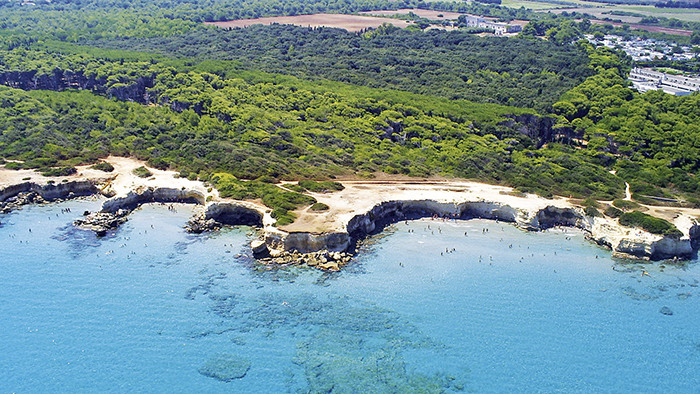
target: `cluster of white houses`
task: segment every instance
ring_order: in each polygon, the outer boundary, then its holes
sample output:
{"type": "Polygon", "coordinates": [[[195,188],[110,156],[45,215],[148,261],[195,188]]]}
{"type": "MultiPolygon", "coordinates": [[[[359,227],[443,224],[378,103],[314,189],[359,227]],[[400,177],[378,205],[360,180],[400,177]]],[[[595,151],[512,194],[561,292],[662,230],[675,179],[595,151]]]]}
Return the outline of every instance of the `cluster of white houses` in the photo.
{"type": "Polygon", "coordinates": [[[700,91],[700,78],[696,77],[691,77],[669,74],[657,71],[650,68],[633,68],[629,76],[630,81],[633,83],[633,87],[642,93],[651,90],[662,90],[667,93],[679,96],[689,95],[696,91],[700,91]]]}
{"type": "Polygon", "coordinates": [[[518,25],[496,22],[481,17],[470,15],[466,15],[465,20],[468,27],[474,27],[493,30],[496,35],[500,35],[508,33],[516,33],[522,31],[522,26],[518,25]]]}

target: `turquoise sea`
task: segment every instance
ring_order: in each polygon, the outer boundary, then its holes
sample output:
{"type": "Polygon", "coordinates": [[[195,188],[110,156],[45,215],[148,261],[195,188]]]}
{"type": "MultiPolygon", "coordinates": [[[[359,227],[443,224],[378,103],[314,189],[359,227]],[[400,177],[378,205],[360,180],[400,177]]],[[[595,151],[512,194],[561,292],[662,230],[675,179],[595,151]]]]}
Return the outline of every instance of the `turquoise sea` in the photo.
{"type": "Polygon", "coordinates": [[[528,233],[506,224],[482,220],[441,222],[428,219],[394,224],[362,246],[361,254],[341,273],[330,274],[303,267],[268,268],[250,261],[248,246],[253,229],[233,228],[206,235],[187,235],[182,229],[193,208],[179,204],[174,212],[161,205],[142,206],[116,234],[100,239],[88,232],[74,230],[71,224],[83,211],[99,209],[100,199],[27,207],[0,218],[0,393],[81,392],[336,392],[340,393],[443,392],[522,392],[699,393],[700,381],[700,265],[694,261],[682,265],[613,261],[609,252],[587,242],[577,230],[528,233]]]}

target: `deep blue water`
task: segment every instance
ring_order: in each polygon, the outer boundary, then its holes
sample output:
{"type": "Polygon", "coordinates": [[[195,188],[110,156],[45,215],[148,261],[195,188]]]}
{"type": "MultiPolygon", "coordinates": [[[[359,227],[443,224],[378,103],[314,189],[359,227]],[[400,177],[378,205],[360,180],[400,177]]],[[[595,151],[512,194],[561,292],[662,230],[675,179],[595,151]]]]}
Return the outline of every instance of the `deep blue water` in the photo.
{"type": "Polygon", "coordinates": [[[208,235],[189,236],[181,228],[192,213],[190,206],[178,206],[175,213],[159,205],[143,206],[114,234],[99,240],[88,232],[74,230],[70,224],[83,210],[96,210],[102,201],[76,200],[65,203],[28,207],[0,218],[0,392],[329,392],[557,392],[700,392],[700,269],[698,264],[630,263],[610,259],[610,253],[591,244],[574,230],[531,233],[503,224],[480,220],[449,222],[425,220],[396,224],[369,241],[357,259],[338,275],[299,267],[271,268],[255,264],[247,257],[252,228],[235,228],[208,235]],[[659,313],[666,306],[673,315],[659,313]]]}

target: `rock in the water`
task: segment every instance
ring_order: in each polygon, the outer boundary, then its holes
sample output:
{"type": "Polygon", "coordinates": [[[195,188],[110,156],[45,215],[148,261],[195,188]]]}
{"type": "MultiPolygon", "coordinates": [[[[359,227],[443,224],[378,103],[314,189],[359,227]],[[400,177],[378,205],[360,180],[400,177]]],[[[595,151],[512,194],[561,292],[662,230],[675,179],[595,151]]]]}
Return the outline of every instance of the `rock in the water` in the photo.
{"type": "Polygon", "coordinates": [[[227,382],[237,379],[243,378],[247,373],[250,368],[250,362],[239,358],[234,355],[228,354],[219,354],[210,358],[198,371],[203,375],[211,377],[222,381],[227,382]]]}
{"type": "Polygon", "coordinates": [[[124,210],[120,210],[115,213],[109,213],[103,212],[91,213],[84,217],[84,219],[79,219],[75,220],[74,225],[89,230],[93,231],[99,236],[105,236],[109,230],[117,228],[128,220],[127,216],[129,212],[124,210]]]}
{"type": "Polygon", "coordinates": [[[667,316],[673,315],[673,311],[668,307],[667,306],[663,306],[660,310],[659,312],[665,315],[669,315],[667,316]]]}
{"type": "Polygon", "coordinates": [[[188,223],[185,227],[186,231],[190,233],[195,233],[199,234],[204,232],[217,230],[221,228],[221,224],[213,219],[207,219],[204,214],[198,214],[189,220],[188,223]]]}
{"type": "Polygon", "coordinates": [[[251,246],[254,257],[259,257],[268,255],[269,253],[267,246],[263,240],[256,239],[251,242],[251,246]]]}
{"type": "Polygon", "coordinates": [[[324,270],[329,271],[339,271],[339,268],[338,263],[334,262],[328,262],[326,263],[318,264],[318,268],[319,267],[324,270]]]}

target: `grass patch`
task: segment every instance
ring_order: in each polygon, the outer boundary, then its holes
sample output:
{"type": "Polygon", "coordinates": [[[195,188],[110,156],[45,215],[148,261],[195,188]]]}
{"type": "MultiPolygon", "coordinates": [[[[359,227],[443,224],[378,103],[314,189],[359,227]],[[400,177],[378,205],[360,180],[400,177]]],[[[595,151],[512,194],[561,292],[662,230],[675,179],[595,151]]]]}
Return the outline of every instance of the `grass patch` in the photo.
{"type": "Polygon", "coordinates": [[[338,182],[330,181],[321,181],[303,180],[298,182],[298,186],[310,192],[319,193],[325,193],[344,190],[344,186],[338,182]]]}
{"type": "Polygon", "coordinates": [[[622,216],[623,211],[613,206],[609,206],[605,209],[604,213],[608,216],[614,218],[619,218],[621,214],[622,216]]]}
{"type": "Polygon", "coordinates": [[[624,211],[627,211],[639,208],[641,207],[641,205],[635,202],[626,200],[618,199],[617,199],[613,201],[613,206],[614,206],[624,211]]]}
{"type": "Polygon", "coordinates": [[[6,162],[5,168],[11,170],[19,170],[23,168],[22,164],[17,162],[8,162],[7,164],[6,162]]]}
{"type": "Polygon", "coordinates": [[[638,227],[643,229],[648,232],[655,234],[676,237],[682,236],[682,233],[671,223],[663,219],[657,218],[647,214],[637,211],[621,213],[619,220],[620,224],[631,227],[638,227]]]}
{"type": "Polygon", "coordinates": [[[327,211],[330,207],[326,204],[318,202],[316,203],[314,203],[310,208],[310,210],[315,211],[327,211]]]}
{"type": "Polygon", "coordinates": [[[55,168],[42,169],[41,172],[42,175],[48,177],[54,177],[67,176],[72,175],[77,173],[77,169],[74,167],[57,167],[55,168]]]}
{"type": "Polygon", "coordinates": [[[90,168],[98,170],[105,172],[110,172],[114,171],[114,168],[110,163],[106,162],[100,162],[90,167],[90,168]]]}
{"type": "Polygon", "coordinates": [[[143,178],[147,178],[152,176],[153,175],[146,167],[142,166],[133,170],[132,173],[137,176],[143,178]]]}

